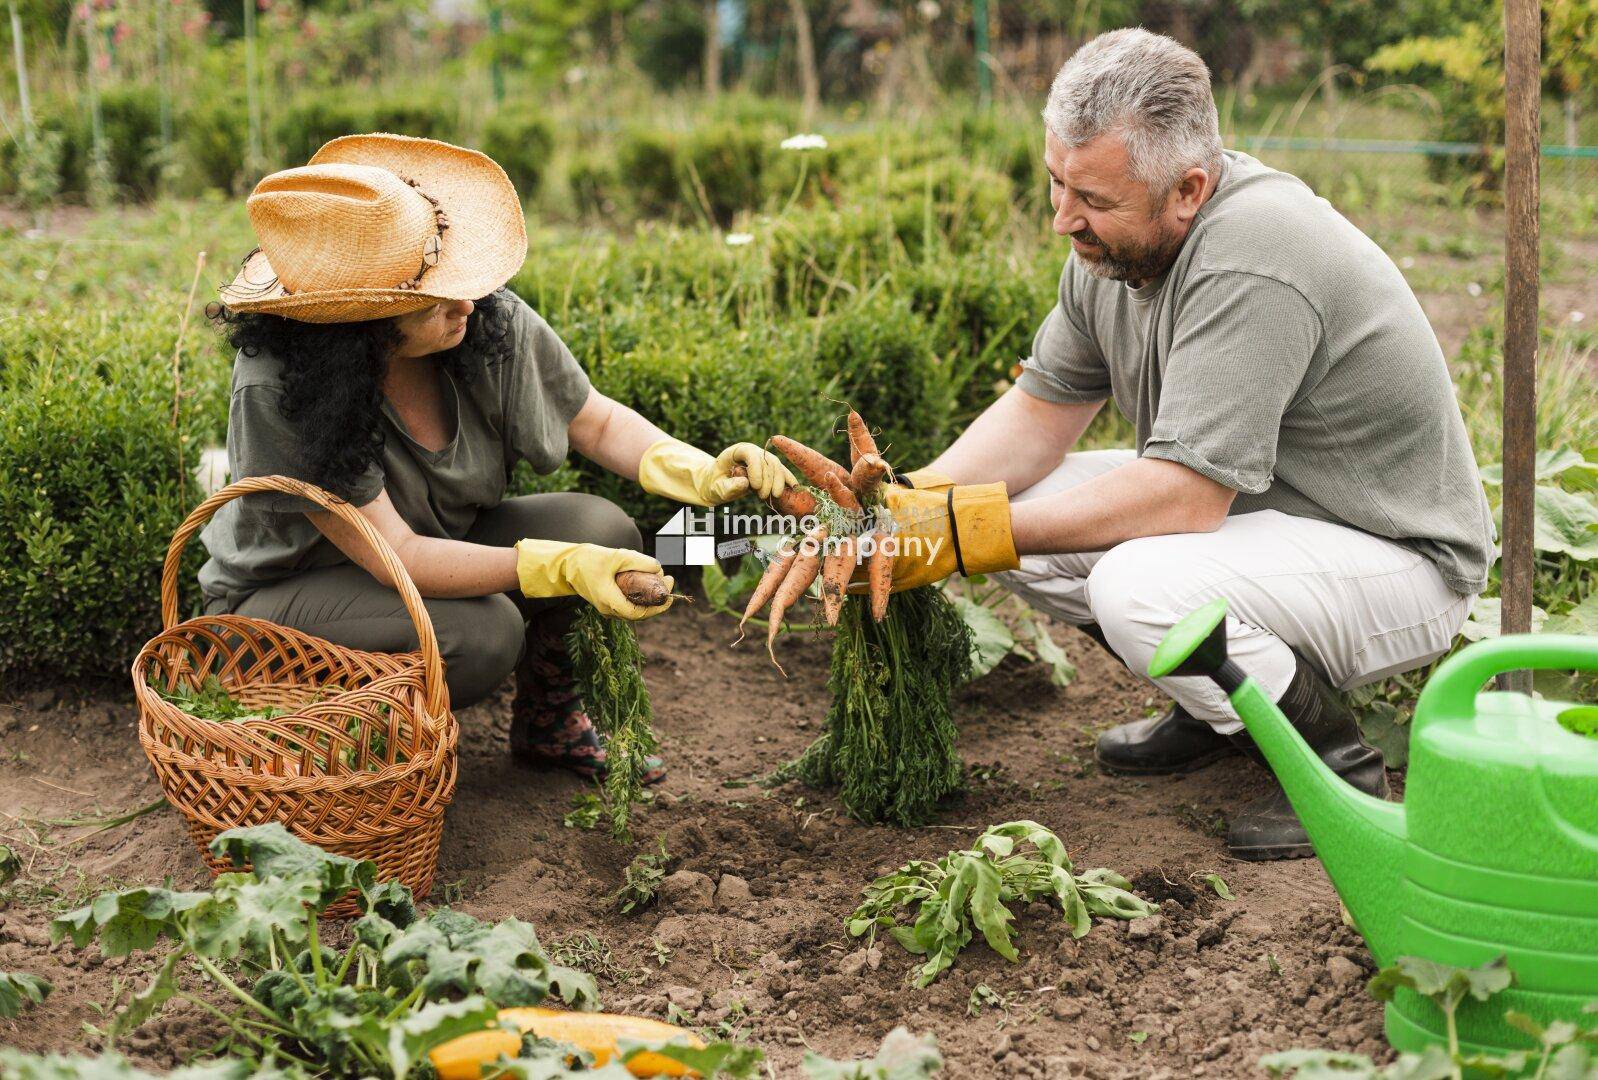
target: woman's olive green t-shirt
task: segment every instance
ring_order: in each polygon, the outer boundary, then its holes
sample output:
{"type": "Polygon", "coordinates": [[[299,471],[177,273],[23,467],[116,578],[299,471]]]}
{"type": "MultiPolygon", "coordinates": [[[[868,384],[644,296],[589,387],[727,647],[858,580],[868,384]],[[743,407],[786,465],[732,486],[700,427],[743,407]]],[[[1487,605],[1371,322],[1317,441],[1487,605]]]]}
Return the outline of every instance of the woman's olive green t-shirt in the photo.
{"type": "MultiPolygon", "coordinates": [[[[562,341],[538,314],[508,289],[496,293],[508,335],[508,356],[481,363],[466,381],[455,379],[440,364],[439,375],[453,439],[439,451],[430,450],[415,442],[386,398],[381,411],[382,452],[372,466],[340,495],[356,506],[366,505],[386,489],[397,512],[417,535],[462,540],[480,512],[503,501],[514,465],[525,459],[539,473],[553,472],[568,455],[567,428],[589,396],[590,380],[562,341]]],[[[260,587],[307,571],[350,562],[303,514],[319,507],[296,496],[258,493],[224,504],[200,534],[210,557],[198,574],[207,601],[225,601],[229,610],[260,587]]],[[[283,412],[282,361],[266,352],[251,357],[240,353],[234,363],[227,444],[232,479],[275,474],[311,480],[302,452],[303,435],[283,412]]]]}

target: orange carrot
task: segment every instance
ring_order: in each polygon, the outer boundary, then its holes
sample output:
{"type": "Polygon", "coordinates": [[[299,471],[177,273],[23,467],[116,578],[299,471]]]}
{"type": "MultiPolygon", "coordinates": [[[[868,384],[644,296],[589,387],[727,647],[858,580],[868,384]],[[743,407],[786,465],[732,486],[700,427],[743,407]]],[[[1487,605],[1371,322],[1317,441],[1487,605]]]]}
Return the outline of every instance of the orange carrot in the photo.
{"type": "Polygon", "coordinates": [[[856,565],[855,543],[853,537],[845,537],[835,547],[833,552],[825,556],[821,572],[822,581],[821,594],[824,615],[828,626],[836,626],[840,616],[846,587],[856,565]]]}
{"type": "MultiPolygon", "coordinates": [[[[814,513],[817,507],[816,500],[811,493],[801,488],[789,487],[781,495],[768,500],[768,505],[781,514],[795,518],[802,518],[814,513]]],[[[736,477],[748,475],[742,465],[735,465],[729,471],[730,475],[736,477]]]]}
{"type": "Polygon", "coordinates": [[[774,654],[774,644],[786,611],[804,594],[819,572],[822,560],[822,552],[828,533],[826,525],[818,525],[801,542],[795,556],[773,598],[768,616],[768,654],[781,671],[774,654]]]}
{"type": "Polygon", "coordinates": [[[862,456],[879,454],[878,447],[865,422],[858,412],[851,410],[848,416],[848,430],[851,449],[851,465],[856,465],[862,456]]]}
{"type": "Polygon", "coordinates": [[[843,509],[857,512],[861,510],[861,504],[849,485],[849,477],[845,475],[841,476],[829,473],[824,478],[825,482],[822,486],[823,490],[843,509]]]}
{"type": "Polygon", "coordinates": [[[881,622],[886,616],[891,587],[894,556],[886,546],[887,534],[879,530],[873,533],[874,547],[868,562],[867,573],[871,612],[874,621],[881,622]]]}
{"type": "Polygon", "coordinates": [[[847,482],[850,472],[819,452],[786,436],[777,435],[771,437],[770,443],[791,462],[814,486],[827,490],[827,477],[831,476],[842,482],[847,482]]]}
{"type": "Polygon", "coordinates": [[[748,619],[754,616],[773,596],[795,558],[796,551],[792,544],[785,544],[767,567],[752,595],[740,620],[739,627],[741,641],[744,626],[748,619]]]}
{"type": "Polygon", "coordinates": [[[863,504],[875,494],[888,470],[887,462],[875,453],[860,455],[856,461],[851,475],[850,488],[863,504]]]}

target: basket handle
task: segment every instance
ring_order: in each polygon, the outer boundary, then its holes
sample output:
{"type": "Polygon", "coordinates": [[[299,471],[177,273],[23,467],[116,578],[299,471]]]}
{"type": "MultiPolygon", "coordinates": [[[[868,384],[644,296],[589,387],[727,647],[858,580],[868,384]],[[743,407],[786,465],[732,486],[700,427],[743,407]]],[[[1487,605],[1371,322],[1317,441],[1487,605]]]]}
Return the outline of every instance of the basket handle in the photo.
{"type": "Polygon", "coordinates": [[[163,630],[169,630],[178,623],[177,579],[185,544],[223,505],[250,493],[277,492],[294,495],[317,503],[355,529],[380,560],[390,576],[417,631],[423,660],[428,712],[439,717],[447,710],[447,688],[443,673],[443,664],[431,619],[409,575],[390,545],[365,518],[346,501],[318,487],[291,477],[272,475],[243,478],[218,490],[193,510],[171,539],[164,563],[160,591],[163,630]]]}

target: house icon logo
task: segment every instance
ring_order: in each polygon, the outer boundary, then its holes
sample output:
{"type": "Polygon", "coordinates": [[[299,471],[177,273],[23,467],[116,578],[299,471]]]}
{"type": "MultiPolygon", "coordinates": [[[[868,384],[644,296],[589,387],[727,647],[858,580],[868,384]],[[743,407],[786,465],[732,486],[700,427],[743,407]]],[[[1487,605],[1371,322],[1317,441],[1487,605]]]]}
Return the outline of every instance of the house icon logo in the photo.
{"type": "Polygon", "coordinates": [[[656,532],[655,557],[662,566],[708,566],[716,561],[713,511],[684,507],[656,532]]]}

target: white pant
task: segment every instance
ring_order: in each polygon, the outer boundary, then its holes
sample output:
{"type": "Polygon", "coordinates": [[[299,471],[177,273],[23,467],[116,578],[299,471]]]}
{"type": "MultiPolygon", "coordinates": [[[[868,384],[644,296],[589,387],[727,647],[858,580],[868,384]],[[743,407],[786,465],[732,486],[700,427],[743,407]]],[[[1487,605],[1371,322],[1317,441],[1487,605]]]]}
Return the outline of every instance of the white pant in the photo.
{"type": "MultiPolygon", "coordinates": [[[[1017,570],[994,576],[1035,609],[1074,625],[1097,623],[1111,646],[1133,672],[1143,677],[1159,640],[1180,618],[1218,596],[1227,599],[1229,655],[1277,700],[1286,691],[1296,666],[1290,647],[1297,650],[1338,688],[1346,689],[1423,666],[1446,651],[1468,615],[1472,599],[1455,594],[1429,560],[1408,548],[1357,529],[1269,511],[1230,516],[1216,531],[1147,537],[1124,542],[1105,552],[1026,556],[1017,570]]],[[[1155,683],[1193,715],[1225,734],[1242,728],[1225,695],[1206,677],[1156,679],[1155,683]]],[[[1130,449],[1072,453],[1049,475],[1013,498],[1020,501],[1062,491],[1134,459],[1130,449]]]]}

